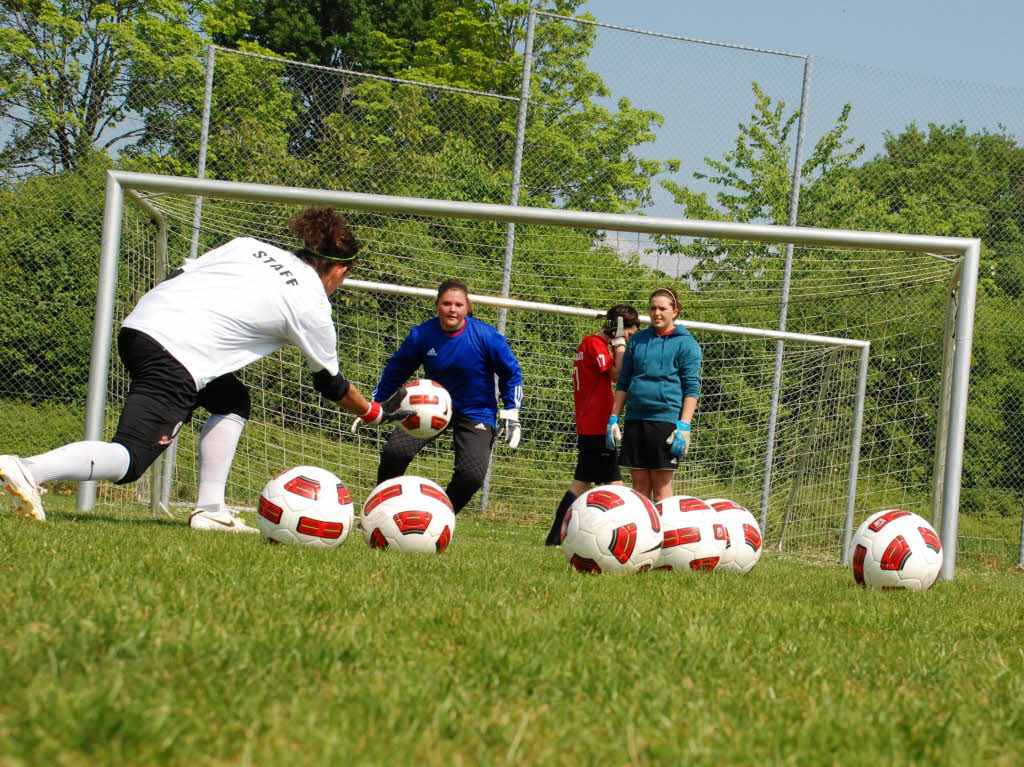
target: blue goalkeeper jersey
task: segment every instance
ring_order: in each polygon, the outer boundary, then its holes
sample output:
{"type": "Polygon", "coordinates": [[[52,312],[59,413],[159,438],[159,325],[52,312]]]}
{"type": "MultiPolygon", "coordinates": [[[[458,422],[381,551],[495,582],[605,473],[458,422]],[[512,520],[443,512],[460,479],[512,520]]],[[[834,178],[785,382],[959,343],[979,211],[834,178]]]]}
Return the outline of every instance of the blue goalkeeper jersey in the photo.
{"type": "Polygon", "coordinates": [[[506,338],[490,325],[467,316],[462,329],[452,334],[444,332],[437,317],[415,326],[389,360],[373,393],[374,400],[383,401],[405,383],[421,364],[425,377],[443,385],[451,395],[455,413],[492,425],[496,423],[497,407],[494,378],[497,374],[500,394],[506,408],[519,408],[522,400],[522,372],[506,338]]]}

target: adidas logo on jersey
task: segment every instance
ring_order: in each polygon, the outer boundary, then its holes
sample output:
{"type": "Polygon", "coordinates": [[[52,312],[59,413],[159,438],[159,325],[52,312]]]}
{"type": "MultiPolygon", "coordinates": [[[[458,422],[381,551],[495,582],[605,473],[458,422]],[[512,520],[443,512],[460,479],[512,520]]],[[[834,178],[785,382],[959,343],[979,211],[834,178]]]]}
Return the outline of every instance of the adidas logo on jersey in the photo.
{"type": "Polygon", "coordinates": [[[426,356],[437,356],[437,354],[434,348],[432,347],[431,347],[426,354],[426,356]]]}

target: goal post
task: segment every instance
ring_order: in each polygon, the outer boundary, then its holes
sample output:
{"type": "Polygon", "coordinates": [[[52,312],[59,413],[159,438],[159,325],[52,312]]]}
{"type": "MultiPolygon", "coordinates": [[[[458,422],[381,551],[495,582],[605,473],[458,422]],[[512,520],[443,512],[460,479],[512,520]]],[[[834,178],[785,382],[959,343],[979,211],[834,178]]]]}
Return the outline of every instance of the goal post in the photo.
{"type": "MultiPolygon", "coordinates": [[[[843,518],[840,562],[846,561],[853,528],[855,509],[857,479],[870,345],[869,341],[677,319],[676,323],[691,331],[768,340],[778,342],[790,342],[828,348],[831,355],[840,349],[852,350],[857,356],[856,390],[851,428],[846,500],[843,518]]],[[[474,294],[468,297],[474,305],[492,306],[502,310],[517,310],[603,320],[605,311],[474,294]]],[[[402,286],[352,279],[347,279],[344,285],[350,289],[433,299],[436,293],[433,289],[402,286]]],[[[808,454],[804,452],[796,480],[791,486],[783,528],[777,541],[777,547],[781,551],[789,513],[801,488],[801,480],[808,454]]],[[[822,418],[821,414],[831,366],[826,366],[821,379],[820,392],[814,403],[815,414],[810,420],[811,434],[816,433],[822,418]]],[[[758,521],[763,531],[767,525],[767,507],[762,505],[758,521]]],[[[767,496],[770,477],[767,470],[762,485],[762,493],[767,496]]],[[[640,313],[639,319],[642,324],[650,324],[650,316],[640,313]]]]}
{"type": "MultiPolygon", "coordinates": [[[[980,243],[972,239],[676,219],[400,197],[108,171],[85,439],[101,439],[111,415],[105,411],[112,371],[111,346],[119,306],[150,287],[159,269],[188,255],[195,197],[212,202],[203,211],[204,248],[243,234],[282,244],[286,212],[308,204],[331,204],[351,219],[358,238],[372,243],[364,266],[345,285],[346,303],[338,307],[342,369],[365,390],[371,389],[383,363],[414,322],[428,318],[437,283],[450,275],[465,279],[488,322],[493,307],[509,308],[507,334],[526,367],[527,410],[532,385],[538,410],[524,427],[535,434],[534,447],[514,459],[495,450],[499,500],[514,499],[516,512],[551,518],[555,487],[559,497],[572,478],[563,438],[572,431],[566,364],[581,336],[597,330],[596,316],[628,296],[638,307],[653,286],[668,282],[683,289],[684,320],[705,347],[705,386],[695,423],[695,449],[680,472],[679,492],[740,488],[754,515],[768,512],[750,465],[764,459],[767,399],[777,341],[785,342],[786,367],[779,415],[782,431],[773,441],[778,484],[766,533],[799,543],[804,532],[815,547],[845,550],[851,517],[900,501],[927,509],[942,486],[937,506],[945,551],[955,552],[971,344],[980,243]],[[809,333],[758,330],[771,322],[760,303],[772,287],[738,284],[734,295],[749,294],[748,300],[726,299],[694,278],[643,263],[647,251],[616,255],[602,231],[793,246],[812,264],[802,294],[809,333]],[[928,294],[920,325],[939,328],[926,343],[900,335],[873,338],[872,307],[892,326],[911,324],[897,313],[909,295],[928,294]],[[517,224],[512,299],[498,298],[507,225],[517,224]],[[948,305],[944,297],[954,265],[959,269],[948,354],[936,350],[948,305]],[[857,316],[843,316],[856,301],[842,285],[878,289],[857,316]],[[864,446],[868,460],[867,489],[857,490],[857,456],[864,446]],[[118,266],[133,270],[141,259],[136,287],[118,286],[118,266]],[[838,518],[799,527],[825,507],[843,509],[838,518]],[[730,322],[698,322],[690,303],[705,312],[730,322]],[[896,361],[900,347],[913,349],[916,359],[896,361]],[[867,414],[864,410],[865,379],[871,379],[867,414]],[[905,424],[909,407],[915,408],[913,427],[905,424]],[[521,486],[538,482],[532,496],[521,486]],[[948,397],[939,402],[940,380],[948,397]]],[[[379,443],[354,443],[341,433],[337,409],[316,407],[316,396],[295,357],[280,353],[242,374],[260,382],[259,396],[272,416],[255,428],[250,450],[255,482],[267,465],[299,456],[344,462],[366,483],[379,443]]],[[[81,483],[78,508],[88,510],[96,504],[97,484],[81,483]]],[[[429,456],[424,460],[439,472],[450,472],[450,464],[429,456]]],[[[954,556],[945,557],[942,577],[953,576],[954,556]]],[[[179,459],[193,465],[191,442],[179,459]]],[[[791,314],[790,329],[804,330],[791,314]]]]}

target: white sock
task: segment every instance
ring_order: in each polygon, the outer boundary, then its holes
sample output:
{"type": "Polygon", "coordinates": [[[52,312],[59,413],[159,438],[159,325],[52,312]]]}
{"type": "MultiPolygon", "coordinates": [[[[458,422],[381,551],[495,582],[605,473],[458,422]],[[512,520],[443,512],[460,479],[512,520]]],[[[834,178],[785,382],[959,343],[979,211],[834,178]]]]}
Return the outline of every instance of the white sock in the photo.
{"type": "Polygon", "coordinates": [[[81,441],[65,445],[46,453],[22,459],[26,467],[31,472],[36,483],[40,485],[55,480],[119,480],[127,473],[131,456],[122,444],[98,441],[81,441]]]}
{"type": "Polygon", "coordinates": [[[227,415],[211,415],[202,429],[199,441],[199,484],[196,505],[210,511],[216,511],[222,509],[225,503],[225,486],[237,446],[246,420],[235,413],[227,415]]]}

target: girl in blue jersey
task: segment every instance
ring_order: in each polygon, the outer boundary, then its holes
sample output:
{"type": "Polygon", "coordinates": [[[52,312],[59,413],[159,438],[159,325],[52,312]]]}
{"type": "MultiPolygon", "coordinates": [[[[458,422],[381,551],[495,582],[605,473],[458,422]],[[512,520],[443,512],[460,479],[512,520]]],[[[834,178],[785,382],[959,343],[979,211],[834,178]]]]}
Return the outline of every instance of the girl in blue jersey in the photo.
{"type": "MultiPolygon", "coordinates": [[[[454,455],[454,472],[446,490],[455,512],[460,511],[483,484],[496,431],[497,404],[493,379],[497,376],[501,398],[506,409],[501,411],[506,441],[512,449],[518,446],[521,433],[517,414],[522,400],[522,374],[519,364],[506,339],[494,327],[473,318],[467,285],[451,278],[440,285],[435,303],[437,316],[414,327],[388,362],[374,391],[374,401],[385,401],[400,388],[422,364],[424,377],[442,384],[451,394],[454,414],[452,420],[454,455]]],[[[378,483],[404,474],[410,462],[431,439],[414,438],[401,429],[395,429],[383,449],[378,470],[378,483]]]]}
{"type": "Polygon", "coordinates": [[[673,289],[661,288],[652,293],[649,303],[650,327],[633,335],[626,349],[606,433],[607,446],[612,450],[620,434],[619,420],[625,408],[625,429],[621,434],[622,444],[619,453],[619,465],[630,469],[633,488],[656,503],[672,495],[672,477],[680,458],[689,450],[690,426],[699,396],[702,354],[700,346],[686,329],[674,323],[681,309],[678,297],[673,289]]]}

